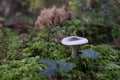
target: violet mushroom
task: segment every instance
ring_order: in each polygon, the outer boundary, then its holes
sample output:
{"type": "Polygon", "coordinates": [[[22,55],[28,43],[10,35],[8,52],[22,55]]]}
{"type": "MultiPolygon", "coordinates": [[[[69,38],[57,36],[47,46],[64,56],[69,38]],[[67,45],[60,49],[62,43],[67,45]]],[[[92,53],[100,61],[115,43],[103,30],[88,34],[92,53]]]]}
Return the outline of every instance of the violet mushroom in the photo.
{"type": "Polygon", "coordinates": [[[72,50],[72,58],[75,58],[77,55],[77,46],[80,45],[88,43],[88,39],[87,39],[83,37],[73,36],[69,36],[71,37],[66,37],[63,39],[61,40],[63,41],[61,41],[63,45],[67,45],[71,46],[72,50]]]}

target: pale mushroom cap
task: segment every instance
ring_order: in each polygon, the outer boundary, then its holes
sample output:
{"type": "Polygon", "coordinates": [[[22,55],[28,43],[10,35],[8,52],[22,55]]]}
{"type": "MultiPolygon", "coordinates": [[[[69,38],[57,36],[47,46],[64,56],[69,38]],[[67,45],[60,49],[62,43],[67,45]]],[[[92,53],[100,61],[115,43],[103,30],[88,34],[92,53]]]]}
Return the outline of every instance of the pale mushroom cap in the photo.
{"type": "Polygon", "coordinates": [[[61,43],[65,45],[80,45],[88,43],[88,39],[87,39],[83,37],[73,36],[69,36],[71,37],[66,37],[63,39],[62,39],[61,43]]]}

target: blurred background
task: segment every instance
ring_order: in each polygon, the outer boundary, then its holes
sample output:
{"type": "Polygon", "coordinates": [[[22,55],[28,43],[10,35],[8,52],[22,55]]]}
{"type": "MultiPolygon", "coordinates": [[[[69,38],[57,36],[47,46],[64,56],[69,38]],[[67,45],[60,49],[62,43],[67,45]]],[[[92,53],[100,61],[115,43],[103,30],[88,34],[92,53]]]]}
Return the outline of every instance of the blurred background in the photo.
{"type": "Polygon", "coordinates": [[[50,7],[55,6],[60,7],[65,4],[69,4],[69,8],[77,17],[78,18],[85,18],[92,17],[91,19],[101,18],[105,18],[108,22],[114,22],[119,23],[120,19],[120,0],[0,0],[0,17],[2,17],[6,19],[7,21],[7,23],[12,23],[16,21],[17,19],[17,21],[22,20],[20,21],[26,20],[27,23],[33,23],[33,22],[40,13],[40,11],[44,9],[45,8],[52,8],[50,7]],[[29,20],[30,17],[33,21],[29,20]],[[27,19],[22,19],[22,18],[26,18],[27,19]]]}

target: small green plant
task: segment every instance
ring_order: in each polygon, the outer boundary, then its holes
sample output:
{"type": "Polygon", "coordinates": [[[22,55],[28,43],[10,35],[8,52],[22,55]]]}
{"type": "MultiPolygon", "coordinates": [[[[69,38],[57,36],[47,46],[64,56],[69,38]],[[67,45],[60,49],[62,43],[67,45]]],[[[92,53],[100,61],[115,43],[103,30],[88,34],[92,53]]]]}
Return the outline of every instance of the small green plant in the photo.
{"type": "Polygon", "coordinates": [[[40,60],[39,63],[42,64],[46,65],[48,69],[46,70],[44,70],[40,71],[40,74],[46,76],[50,76],[55,78],[56,77],[58,72],[61,72],[66,73],[72,70],[76,65],[74,63],[68,62],[59,61],[53,60],[40,60]]]}
{"type": "Polygon", "coordinates": [[[94,50],[83,50],[81,51],[82,53],[81,57],[84,58],[89,58],[87,59],[91,58],[89,59],[95,59],[100,56],[100,53],[94,50]]]}

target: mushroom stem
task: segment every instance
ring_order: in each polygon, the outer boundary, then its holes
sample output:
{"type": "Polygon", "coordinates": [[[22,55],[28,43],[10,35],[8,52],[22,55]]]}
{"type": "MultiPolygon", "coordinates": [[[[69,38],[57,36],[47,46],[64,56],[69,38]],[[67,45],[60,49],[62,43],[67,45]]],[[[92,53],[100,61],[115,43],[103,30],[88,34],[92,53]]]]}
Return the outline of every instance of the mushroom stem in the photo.
{"type": "Polygon", "coordinates": [[[75,58],[77,55],[77,46],[71,46],[72,50],[72,58],[75,58]]]}

